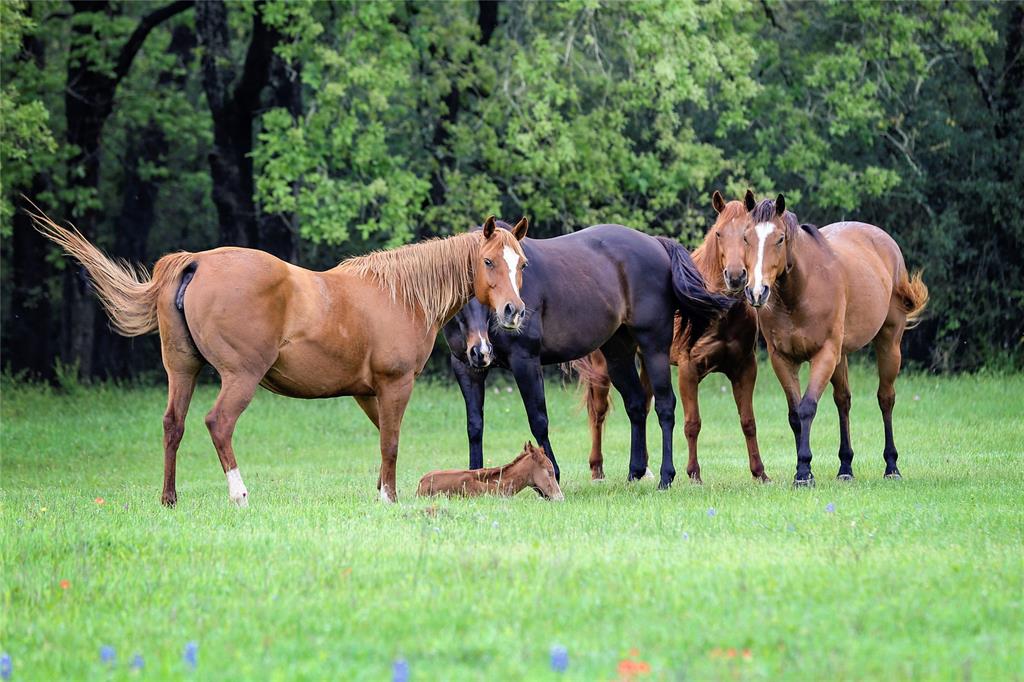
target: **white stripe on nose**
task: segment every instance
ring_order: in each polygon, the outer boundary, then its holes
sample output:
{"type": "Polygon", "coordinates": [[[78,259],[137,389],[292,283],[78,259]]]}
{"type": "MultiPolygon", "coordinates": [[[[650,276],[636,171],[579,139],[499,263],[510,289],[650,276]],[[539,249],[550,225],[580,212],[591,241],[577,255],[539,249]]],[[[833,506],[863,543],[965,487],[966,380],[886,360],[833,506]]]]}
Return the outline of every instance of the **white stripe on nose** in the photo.
{"type": "Polygon", "coordinates": [[[763,261],[765,245],[767,237],[774,231],[774,224],[769,222],[756,224],[755,229],[758,239],[758,253],[754,273],[753,290],[756,296],[761,291],[763,279],[763,261]]]}
{"type": "Polygon", "coordinates": [[[519,295],[518,286],[516,282],[516,273],[520,257],[512,248],[505,246],[503,250],[503,257],[508,267],[510,280],[513,291],[518,298],[519,295]]]}

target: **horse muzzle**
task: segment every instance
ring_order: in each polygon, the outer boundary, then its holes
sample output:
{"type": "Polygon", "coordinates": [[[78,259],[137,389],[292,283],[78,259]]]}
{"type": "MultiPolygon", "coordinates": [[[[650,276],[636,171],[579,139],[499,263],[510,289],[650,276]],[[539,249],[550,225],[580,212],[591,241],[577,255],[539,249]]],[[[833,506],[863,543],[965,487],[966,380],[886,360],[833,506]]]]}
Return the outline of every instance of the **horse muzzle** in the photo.
{"type": "Polygon", "coordinates": [[[519,331],[525,319],[526,310],[524,305],[517,307],[510,303],[506,303],[503,309],[496,317],[500,326],[509,331],[519,331]]]}
{"type": "Polygon", "coordinates": [[[768,286],[762,285],[758,291],[754,291],[754,288],[749,286],[744,289],[745,296],[748,303],[755,308],[761,308],[767,301],[770,294],[770,289],[768,286]]]}
{"type": "Polygon", "coordinates": [[[484,369],[490,366],[493,360],[492,348],[490,344],[480,343],[469,348],[467,352],[467,357],[469,365],[475,369],[484,369]]]}

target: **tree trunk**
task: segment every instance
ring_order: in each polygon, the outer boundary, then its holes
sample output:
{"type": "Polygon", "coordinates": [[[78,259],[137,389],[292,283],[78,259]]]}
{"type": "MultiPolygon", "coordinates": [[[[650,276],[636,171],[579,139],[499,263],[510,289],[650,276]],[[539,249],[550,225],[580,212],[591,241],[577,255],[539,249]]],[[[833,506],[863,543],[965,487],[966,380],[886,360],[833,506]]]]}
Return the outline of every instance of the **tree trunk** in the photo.
{"type": "Polygon", "coordinates": [[[260,93],[268,82],[274,47],[280,39],[280,35],[265,25],[262,19],[262,2],[256,3],[253,15],[253,29],[242,74],[237,83],[231,55],[227,10],[223,0],[199,0],[196,10],[196,30],[199,43],[202,47],[202,81],[213,119],[214,145],[209,157],[213,184],[212,197],[217,209],[221,243],[254,247],[260,247],[259,223],[254,198],[254,183],[251,153],[253,145],[253,124],[259,104],[260,93]]]}
{"type": "MultiPolygon", "coordinates": [[[[270,97],[265,103],[268,108],[285,108],[291,115],[294,123],[302,116],[302,90],[299,66],[289,64],[277,54],[273,56],[270,78],[270,97]]],[[[285,213],[269,214],[260,212],[260,228],[261,248],[289,262],[297,263],[298,249],[298,231],[297,218],[294,213],[285,213]]],[[[297,182],[293,189],[297,189],[297,182]]]]}

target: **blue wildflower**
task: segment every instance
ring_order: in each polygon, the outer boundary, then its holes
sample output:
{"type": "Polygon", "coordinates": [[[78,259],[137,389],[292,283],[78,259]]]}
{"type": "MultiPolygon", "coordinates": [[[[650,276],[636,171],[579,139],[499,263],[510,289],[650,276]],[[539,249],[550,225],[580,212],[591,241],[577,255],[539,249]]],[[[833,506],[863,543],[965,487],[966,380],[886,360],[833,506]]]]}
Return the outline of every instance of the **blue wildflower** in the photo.
{"type": "Polygon", "coordinates": [[[100,658],[103,663],[112,664],[115,660],[116,655],[114,648],[108,645],[103,645],[100,650],[100,658]]]}
{"type": "Polygon", "coordinates": [[[12,660],[9,654],[5,652],[0,657],[0,679],[9,680],[12,674],[12,660]]]}
{"type": "Polygon", "coordinates": [[[551,648],[550,655],[550,664],[553,671],[560,673],[564,673],[567,669],[569,661],[568,660],[568,653],[566,648],[560,645],[556,645],[551,648]]]}
{"type": "Polygon", "coordinates": [[[130,665],[131,669],[141,671],[144,667],[144,660],[141,654],[136,653],[133,658],[130,665]]]}
{"type": "Polygon", "coordinates": [[[835,509],[835,504],[830,502],[826,505],[825,510],[828,513],[834,513],[835,509]]]}
{"type": "Polygon", "coordinates": [[[707,510],[707,516],[710,517],[715,517],[717,514],[716,508],[712,507],[707,510]]]}
{"type": "Polygon", "coordinates": [[[399,658],[394,661],[392,668],[393,669],[392,682],[407,682],[409,679],[409,665],[405,659],[399,658]]]}
{"type": "Polygon", "coordinates": [[[689,540],[689,533],[684,531],[682,534],[683,541],[684,540],[689,540]]]}
{"type": "Polygon", "coordinates": [[[184,662],[191,668],[197,668],[198,643],[194,641],[189,641],[186,645],[183,656],[184,662]]]}

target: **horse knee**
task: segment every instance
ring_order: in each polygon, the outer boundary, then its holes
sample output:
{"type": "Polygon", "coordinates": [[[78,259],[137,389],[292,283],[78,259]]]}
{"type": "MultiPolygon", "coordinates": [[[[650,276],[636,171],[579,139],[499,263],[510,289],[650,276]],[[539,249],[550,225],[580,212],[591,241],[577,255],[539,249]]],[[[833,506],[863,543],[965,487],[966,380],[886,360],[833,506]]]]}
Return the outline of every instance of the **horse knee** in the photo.
{"type": "Polygon", "coordinates": [[[742,418],[740,422],[742,433],[748,438],[756,436],[756,421],[752,416],[747,418],[742,418]]]}
{"type": "Polygon", "coordinates": [[[807,398],[802,400],[796,410],[798,420],[802,423],[802,422],[813,419],[816,413],[817,405],[817,401],[807,398]]]}
{"type": "Polygon", "coordinates": [[[687,419],[684,424],[684,434],[687,439],[696,439],[701,431],[702,423],[698,417],[697,419],[687,419]]]}
{"type": "Polygon", "coordinates": [[[468,435],[471,440],[478,440],[482,438],[484,429],[483,420],[480,418],[471,418],[468,420],[467,427],[468,435]]]}
{"type": "Polygon", "coordinates": [[[800,429],[800,418],[797,409],[794,408],[789,410],[788,414],[788,418],[790,426],[793,431],[798,433],[800,429]]]}
{"type": "Polygon", "coordinates": [[[884,412],[892,411],[895,401],[895,391],[890,389],[880,389],[877,394],[877,398],[880,409],[884,412]]]}
{"type": "Polygon", "coordinates": [[[172,447],[176,447],[180,442],[183,436],[184,430],[184,420],[179,418],[175,413],[168,411],[163,418],[163,426],[165,439],[166,443],[172,447]]]}

